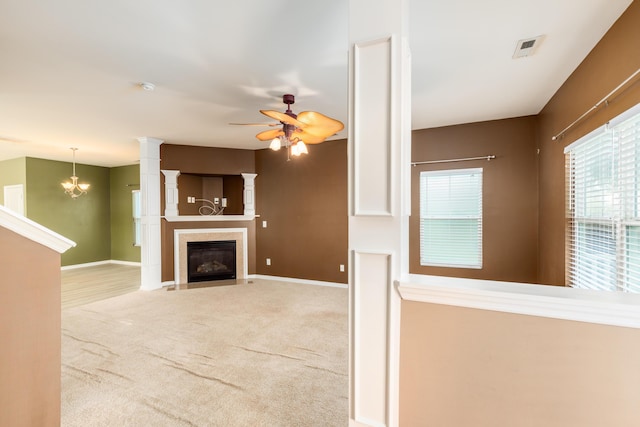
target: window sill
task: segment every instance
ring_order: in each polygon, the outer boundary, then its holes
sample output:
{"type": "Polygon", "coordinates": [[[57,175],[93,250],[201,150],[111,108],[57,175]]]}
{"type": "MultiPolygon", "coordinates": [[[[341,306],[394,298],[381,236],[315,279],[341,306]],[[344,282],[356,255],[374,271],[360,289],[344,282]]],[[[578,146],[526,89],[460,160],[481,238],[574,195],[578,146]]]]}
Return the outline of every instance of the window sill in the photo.
{"type": "Polygon", "coordinates": [[[447,277],[424,275],[409,275],[406,280],[397,281],[396,285],[401,296],[404,300],[448,305],[576,321],[634,328],[640,328],[640,294],[583,290],[563,287],[447,277]]]}

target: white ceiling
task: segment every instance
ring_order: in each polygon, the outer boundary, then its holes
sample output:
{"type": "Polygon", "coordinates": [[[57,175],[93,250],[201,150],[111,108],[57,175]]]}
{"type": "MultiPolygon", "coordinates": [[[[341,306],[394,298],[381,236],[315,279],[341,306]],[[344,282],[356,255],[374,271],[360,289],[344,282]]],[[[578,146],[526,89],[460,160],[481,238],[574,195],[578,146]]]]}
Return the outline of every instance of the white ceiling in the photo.
{"type": "MultiPolygon", "coordinates": [[[[137,136],[157,137],[166,143],[253,149],[267,147],[253,137],[261,128],[246,126],[230,126],[229,122],[266,122],[259,109],[285,110],[280,98],[285,92],[297,95],[293,111],[316,110],[347,123],[348,0],[299,1],[287,0],[217,0],[109,0],[0,0],[0,160],[26,156],[71,161],[70,147],[78,147],[77,163],[110,166],[133,164],[138,160],[137,136]],[[151,93],[140,89],[139,82],[153,82],[157,89],[151,93]]],[[[537,114],[631,2],[627,0],[411,0],[410,41],[412,56],[412,127],[416,129],[537,114]],[[544,35],[536,54],[527,58],[511,59],[518,40],[544,35]]],[[[336,137],[347,137],[346,129],[336,137]]]]}

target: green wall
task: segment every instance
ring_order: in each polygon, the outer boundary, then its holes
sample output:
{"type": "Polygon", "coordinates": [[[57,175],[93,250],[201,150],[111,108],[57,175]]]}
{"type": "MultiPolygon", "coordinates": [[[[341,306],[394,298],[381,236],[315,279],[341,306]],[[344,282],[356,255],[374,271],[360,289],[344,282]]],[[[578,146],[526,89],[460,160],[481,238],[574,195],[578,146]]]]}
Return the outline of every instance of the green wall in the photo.
{"type": "MultiPolygon", "coordinates": [[[[26,194],[26,157],[11,159],[10,160],[0,161],[0,204],[4,205],[4,194],[3,187],[7,185],[15,185],[22,184],[26,194]]],[[[26,214],[26,207],[25,212],[26,214]]]]}
{"type": "Polygon", "coordinates": [[[76,164],[76,172],[80,183],[89,183],[91,186],[87,194],[74,199],[64,193],[61,183],[69,180],[72,173],[72,163],[24,157],[0,162],[0,204],[4,204],[2,186],[21,184],[25,187],[25,212],[27,217],[60,234],[76,242],[77,246],[62,254],[62,266],[110,260],[137,262],[141,261],[140,248],[133,246],[132,191],[139,188],[139,165],[134,165],[111,168],[76,164]]]}
{"type": "Polygon", "coordinates": [[[110,227],[111,239],[111,259],[115,260],[135,262],[140,262],[141,258],[140,248],[133,245],[134,236],[133,229],[132,206],[132,190],[139,190],[140,175],[139,170],[139,165],[131,165],[129,166],[115,167],[110,170],[111,228],[110,227]]]}
{"type": "Polygon", "coordinates": [[[67,181],[72,174],[72,163],[32,158],[26,158],[27,181],[26,202],[28,208],[27,217],[76,242],[77,246],[62,254],[62,266],[109,260],[111,255],[110,220],[110,168],[76,164],[76,173],[80,183],[89,183],[91,187],[86,195],[73,199],[64,192],[60,182],[67,181]]]}

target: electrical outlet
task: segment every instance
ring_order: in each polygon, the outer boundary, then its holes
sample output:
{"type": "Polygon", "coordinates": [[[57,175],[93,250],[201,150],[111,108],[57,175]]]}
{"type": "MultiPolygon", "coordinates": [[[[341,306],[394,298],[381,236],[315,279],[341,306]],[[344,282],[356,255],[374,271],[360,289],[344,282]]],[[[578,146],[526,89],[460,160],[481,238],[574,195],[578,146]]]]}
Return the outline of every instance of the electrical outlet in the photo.
{"type": "Polygon", "coordinates": [[[344,272],[345,271],[345,267],[344,264],[340,264],[339,269],[340,272],[344,272]]]}
{"type": "Polygon", "coordinates": [[[218,197],[214,197],[214,204],[216,204],[216,205],[220,203],[220,199],[218,197]]]}
{"type": "Polygon", "coordinates": [[[266,265],[269,266],[271,265],[271,260],[270,258],[266,258],[266,265]]]}

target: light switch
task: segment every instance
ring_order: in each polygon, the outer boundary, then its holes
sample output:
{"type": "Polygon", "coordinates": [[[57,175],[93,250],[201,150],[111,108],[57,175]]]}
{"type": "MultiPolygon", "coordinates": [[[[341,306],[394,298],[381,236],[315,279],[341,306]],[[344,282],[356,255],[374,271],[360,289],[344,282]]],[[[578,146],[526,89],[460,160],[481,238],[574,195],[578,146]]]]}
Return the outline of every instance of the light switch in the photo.
{"type": "Polygon", "coordinates": [[[340,272],[344,272],[345,271],[345,267],[344,264],[340,264],[339,268],[340,272]]]}
{"type": "Polygon", "coordinates": [[[265,220],[262,221],[262,226],[263,228],[267,228],[267,221],[265,220]]]}
{"type": "Polygon", "coordinates": [[[266,265],[269,266],[271,265],[271,260],[270,258],[266,258],[266,265]]]}

